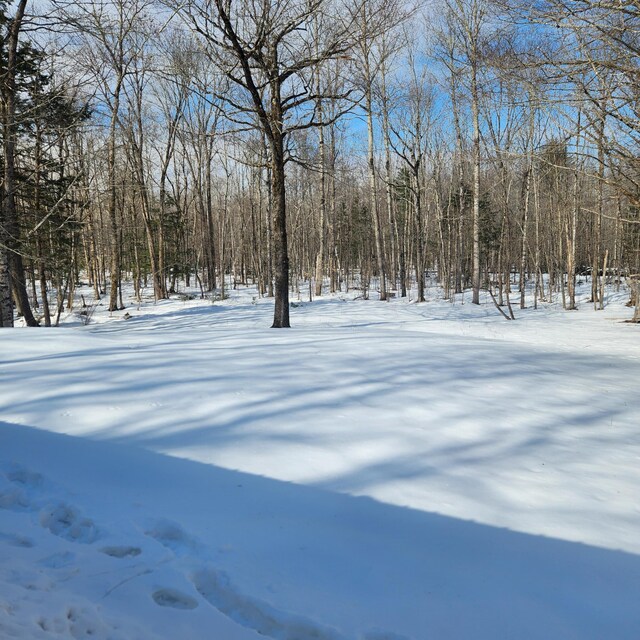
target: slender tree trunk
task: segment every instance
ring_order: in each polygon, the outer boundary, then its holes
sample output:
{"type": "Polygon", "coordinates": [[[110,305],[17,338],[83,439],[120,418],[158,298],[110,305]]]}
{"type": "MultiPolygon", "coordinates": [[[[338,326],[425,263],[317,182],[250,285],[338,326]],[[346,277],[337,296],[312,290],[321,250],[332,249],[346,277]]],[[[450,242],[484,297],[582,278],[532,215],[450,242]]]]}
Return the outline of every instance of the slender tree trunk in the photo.
{"type": "Polygon", "coordinates": [[[567,309],[572,310],[576,310],[576,266],[575,262],[576,250],[576,240],[578,209],[579,187],[579,177],[576,169],[573,178],[573,193],[571,211],[565,218],[566,267],[567,273],[567,292],[569,297],[567,309]]]}
{"type": "Polygon", "coordinates": [[[44,323],[46,327],[51,327],[51,315],[48,297],[48,290],[47,285],[45,264],[43,259],[41,259],[39,265],[39,276],[40,290],[42,302],[44,323]]]}
{"type": "MultiPolygon", "coordinates": [[[[274,199],[273,176],[272,168],[270,164],[266,171],[267,202],[266,213],[267,230],[266,263],[267,261],[268,287],[267,296],[271,298],[275,297],[274,282],[275,271],[274,266],[274,212],[275,208],[274,199]]],[[[268,156],[268,152],[264,155],[268,156]]]]}
{"type": "Polygon", "coordinates": [[[336,234],[337,200],[336,175],[336,150],[335,127],[332,123],[330,127],[330,158],[329,177],[330,211],[330,217],[328,227],[329,257],[330,292],[334,293],[340,288],[339,257],[336,234]]]}
{"type": "Polygon", "coordinates": [[[380,300],[387,300],[386,274],[386,270],[383,240],[379,211],[375,170],[374,139],[373,108],[371,90],[371,85],[369,84],[366,97],[367,126],[368,130],[368,163],[370,188],[371,208],[371,212],[374,234],[376,256],[380,282],[380,300]]]}
{"type": "Polygon", "coordinates": [[[614,227],[613,261],[613,267],[616,273],[615,282],[616,292],[618,292],[620,288],[621,278],[621,268],[620,259],[621,251],[620,247],[621,239],[620,226],[621,228],[622,204],[622,198],[619,193],[616,197],[616,215],[614,227]]]}
{"type": "Polygon", "coordinates": [[[532,175],[534,195],[535,229],[534,267],[535,273],[534,307],[536,310],[539,297],[544,297],[544,284],[541,269],[541,252],[540,229],[540,215],[539,186],[537,177],[533,172],[534,170],[532,166],[532,175]]]}
{"type": "Polygon", "coordinates": [[[420,179],[420,166],[417,162],[413,170],[414,190],[414,204],[415,226],[416,269],[417,291],[417,302],[425,302],[425,278],[423,225],[422,214],[422,203],[420,179]]]}
{"type": "MultiPolygon", "coordinates": [[[[209,289],[213,291],[217,287],[216,264],[218,257],[216,249],[216,234],[213,216],[212,183],[212,150],[210,145],[205,139],[206,150],[205,154],[206,160],[204,168],[205,194],[205,208],[206,222],[209,233],[206,244],[208,251],[207,255],[208,277],[208,281],[209,289]]],[[[220,277],[222,281],[222,287],[224,287],[225,267],[222,254],[220,257],[220,277]]]]}
{"type": "Polygon", "coordinates": [[[0,327],[14,327],[11,275],[9,265],[8,253],[5,247],[7,247],[7,235],[4,229],[4,220],[0,218],[0,327]]]}
{"type": "MultiPolygon", "coordinates": [[[[464,178],[464,165],[463,160],[464,156],[463,141],[459,104],[457,97],[457,90],[456,79],[453,69],[455,65],[454,60],[454,53],[451,49],[449,65],[451,70],[449,79],[451,104],[454,126],[456,137],[456,161],[458,188],[457,199],[458,197],[457,218],[455,228],[454,256],[451,270],[454,280],[454,293],[463,293],[463,267],[462,263],[463,241],[463,233],[466,204],[464,178]]],[[[452,183],[454,179],[452,174],[452,183]]]]}
{"type": "Polygon", "coordinates": [[[477,59],[475,53],[472,59],[471,78],[471,90],[473,133],[473,236],[472,263],[472,283],[473,289],[472,304],[480,304],[480,245],[479,241],[480,211],[480,135],[479,112],[479,98],[477,80],[477,59]]]}
{"type": "Polygon", "coordinates": [[[605,158],[604,135],[605,137],[605,118],[603,114],[598,123],[598,177],[597,194],[598,202],[597,219],[595,220],[596,230],[594,242],[594,254],[596,258],[594,261],[596,267],[592,275],[592,296],[594,303],[594,309],[599,310],[604,310],[604,287],[606,275],[606,265],[608,256],[608,252],[604,255],[602,266],[602,270],[600,274],[600,260],[603,253],[603,225],[604,203],[605,158]]]}
{"type": "MultiPolygon", "coordinates": [[[[318,144],[319,144],[320,160],[321,165],[320,170],[320,200],[318,228],[319,240],[315,268],[315,295],[321,297],[324,272],[324,263],[326,248],[326,157],[324,134],[324,127],[320,125],[318,144]]],[[[322,100],[318,100],[318,110],[320,114],[320,118],[322,121],[323,109],[322,100]]]]}
{"type": "MultiPolygon", "coordinates": [[[[49,305],[46,274],[46,262],[44,254],[44,248],[40,231],[42,230],[38,228],[36,238],[36,250],[38,262],[38,271],[44,323],[46,327],[51,327],[51,314],[49,305]]],[[[40,127],[36,124],[35,131],[36,137],[34,153],[35,166],[34,203],[35,212],[40,212],[41,202],[41,186],[40,182],[41,170],[42,137],[40,127]]]]}
{"type": "Polygon", "coordinates": [[[384,147],[385,179],[385,185],[386,203],[388,223],[390,232],[390,278],[392,282],[392,288],[397,287],[397,244],[398,240],[397,225],[394,208],[392,189],[392,177],[391,154],[389,112],[389,99],[387,91],[386,72],[386,60],[383,60],[381,67],[382,97],[382,120],[384,147]]]}
{"type": "Polygon", "coordinates": [[[528,244],[528,229],[530,202],[532,167],[532,162],[531,160],[527,169],[523,188],[524,192],[523,197],[523,216],[522,225],[521,246],[520,269],[519,279],[520,301],[520,308],[525,310],[526,306],[525,294],[526,296],[526,272],[528,244]]]}
{"type": "Polygon", "coordinates": [[[120,231],[117,213],[116,157],[116,135],[122,80],[122,76],[119,76],[114,93],[114,99],[109,132],[108,155],[108,174],[109,196],[108,212],[109,234],[111,254],[110,259],[110,281],[109,304],[108,310],[112,312],[119,309],[119,303],[118,298],[120,282],[121,262],[120,231]]]}

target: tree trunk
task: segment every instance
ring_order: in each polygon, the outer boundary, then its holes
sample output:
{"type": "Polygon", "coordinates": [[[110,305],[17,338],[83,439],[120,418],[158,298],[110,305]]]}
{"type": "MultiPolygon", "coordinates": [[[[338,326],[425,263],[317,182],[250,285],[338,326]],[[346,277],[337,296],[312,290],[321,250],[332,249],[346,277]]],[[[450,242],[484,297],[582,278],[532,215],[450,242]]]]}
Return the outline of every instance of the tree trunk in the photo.
{"type": "Polygon", "coordinates": [[[380,283],[380,300],[387,300],[386,281],[386,269],[381,224],[378,205],[375,171],[374,144],[373,115],[373,109],[371,91],[372,89],[370,85],[367,90],[366,103],[368,135],[368,158],[369,176],[371,199],[371,213],[374,231],[375,247],[380,283]]]}
{"type": "Polygon", "coordinates": [[[10,307],[10,287],[12,288],[19,313],[23,316],[28,326],[37,326],[38,324],[33,315],[29,301],[26,285],[22,256],[19,252],[19,229],[15,196],[16,188],[15,166],[16,110],[16,94],[17,52],[19,36],[26,7],[27,0],[20,0],[9,29],[7,44],[7,60],[2,89],[4,100],[4,174],[2,217],[0,225],[4,230],[2,240],[2,257],[0,261],[0,299],[2,326],[13,327],[13,311],[10,307]]]}
{"type": "Polygon", "coordinates": [[[390,129],[389,116],[389,103],[386,78],[386,60],[383,60],[381,67],[382,97],[382,119],[385,163],[385,185],[387,216],[390,233],[390,278],[392,282],[392,290],[397,286],[397,247],[398,239],[397,224],[393,203],[390,129]]]}
{"type": "MultiPolygon", "coordinates": [[[[319,140],[318,140],[320,156],[320,218],[318,224],[319,242],[316,256],[315,271],[315,295],[321,297],[324,272],[324,263],[326,247],[326,156],[324,137],[324,127],[320,125],[319,130],[319,140]]],[[[323,109],[321,100],[318,100],[318,110],[322,120],[323,109]]]]}
{"type": "Polygon", "coordinates": [[[526,272],[528,244],[528,227],[530,203],[531,182],[532,168],[532,159],[526,171],[525,181],[523,187],[524,192],[523,197],[523,213],[522,228],[521,245],[520,268],[519,280],[520,300],[520,309],[526,309],[526,272]]]}
{"type": "Polygon", "coordinates": [[[480,304],[480,251],[479,244],[480,190],[480,136],[479,113],[479,99],[477,81],[477,61],[475,53],[472,60],[471,81],[471,89],[473,132],[473,236],[472,263],[472,282],[473,290],[472,303],[477,305],[480,304]]]}
{"type": "Polygon", "coordinates": [[[423,228],[422,215],[422,204],[420,178],[420,165],[416,164],[413,168],[414,192],[414,206],[416,242],[416,269],[417,291],[417,302],[425,302],[425,277],[423,228]]]}
{"type": "Polygon", "coordinates": [[[286,215],[285,166],[283,135],[277,131],[270,141],[271,153],[271,170],[273,238],[275,292],[275,302],[273,328],[290,328],[289,311],[289,262],[287,240],[286,215]]]}
{"type": "Polygon", "coordinates": [[[114,91],[114,100],[109,132],[108,153],[108,177],[109,193],[108,216],[111,254],[110,265],[110,290],[108,311],[113,312],[119,309],[118,297],[120,282],[121,261],[120,248],[120,232],[117,215],[116,158],[116,131],[122,81],[122,77],[120,75],[114,91]]]}

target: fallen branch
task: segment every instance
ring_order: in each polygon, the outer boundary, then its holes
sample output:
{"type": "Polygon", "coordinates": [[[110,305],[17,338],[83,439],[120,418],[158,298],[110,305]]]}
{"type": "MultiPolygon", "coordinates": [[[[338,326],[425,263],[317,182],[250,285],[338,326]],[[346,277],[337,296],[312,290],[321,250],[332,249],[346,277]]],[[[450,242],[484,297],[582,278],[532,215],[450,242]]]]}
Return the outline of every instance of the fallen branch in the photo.
{"type": "Polygon", "coordinates": [[[493,293],[490,288],[487,290],[491,297],[496,307],[506,320],[511,320],[514,319],[508,316],[505,312],[499,305],[493,293]]]}

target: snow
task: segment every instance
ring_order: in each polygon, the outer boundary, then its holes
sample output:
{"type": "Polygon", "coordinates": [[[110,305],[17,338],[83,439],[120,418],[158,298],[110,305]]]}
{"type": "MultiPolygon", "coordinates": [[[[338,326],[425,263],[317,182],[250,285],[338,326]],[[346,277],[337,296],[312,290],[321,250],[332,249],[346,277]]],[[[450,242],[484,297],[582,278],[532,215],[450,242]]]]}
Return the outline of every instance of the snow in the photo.
{"type": "Polygon", "coordinates": [[[355,300],[345,294],[295,303],[290,330],[269,330],[273,303],[245,287],[224,301],[174,300],[139,305],[111,314],[99,306],[87,327],[72,313],[60,328],[2,330],[0,344],[0,638],[199,639],[241,640],[264,637],[280,640],[570,640],[637,639],[640,628],[640,354],[639,327],[625,323],[624,294],[610,293],[606,310],[595,312],[582,296],[579,312],[564,312],[555,303],[516,312],[517,322],[506,322],[488,300],[478,308],[463,300],[444,302],[433,287],[425,304],[355,300]]]}

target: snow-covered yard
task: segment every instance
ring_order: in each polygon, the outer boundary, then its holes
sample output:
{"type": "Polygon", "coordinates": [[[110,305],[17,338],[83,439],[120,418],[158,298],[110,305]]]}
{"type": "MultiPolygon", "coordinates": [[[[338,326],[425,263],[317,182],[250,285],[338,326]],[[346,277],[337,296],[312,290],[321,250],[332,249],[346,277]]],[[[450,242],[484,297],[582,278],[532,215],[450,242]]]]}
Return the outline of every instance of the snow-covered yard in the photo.
{"type": "Polygon", "coordinates": [[[321,298],[292,308],[292,330],[270,330],[272,303],[242,289],[223,302],[174,300],[128,308],[129,320],[97,310],[92,324],[69,323],[59,329],[3,330],[0,342],[0,637],[205,640],[243,640],[265,636],[281,640],[637,640],[640,636],[640,327],[620,322],[631,314],[613,292],[605,312],[594,312],[585,301],[578,312],[563,312],[556,306],[519,312],[517,322],[504,321],[490,302],[481,306],[440,301],[433,289],[426,304],[321,298]]]}

